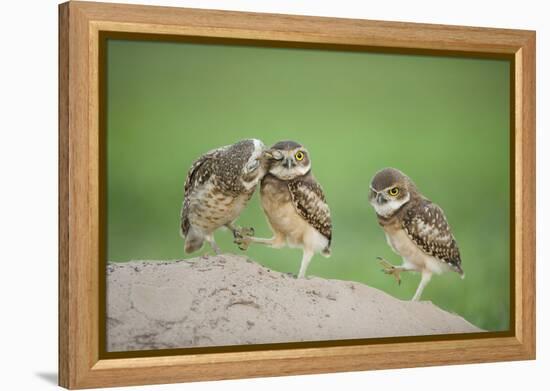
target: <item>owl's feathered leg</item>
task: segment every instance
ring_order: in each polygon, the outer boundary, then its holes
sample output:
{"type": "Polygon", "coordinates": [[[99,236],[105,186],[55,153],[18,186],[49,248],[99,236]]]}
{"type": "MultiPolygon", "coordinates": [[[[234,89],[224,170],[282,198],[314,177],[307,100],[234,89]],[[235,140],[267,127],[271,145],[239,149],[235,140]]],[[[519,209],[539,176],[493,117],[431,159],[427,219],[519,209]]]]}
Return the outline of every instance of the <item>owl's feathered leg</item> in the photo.
{"type": "Polygon", "coordinates": [[[239,248],[244,251],[247,250],[250,244],[255,243],[266,245],[275,248],[281,248],[284,244],[284,238],[279,235],[274,235],[271,239],[263,238],[259,238],[251,236],[236,236],[234,242],[239,248]]]}
{"type": "Polygon", "coordinates": [[[314,252],[308,249],[304,249],[299,274],[298,273],[298,278],[305,278],[306,272],[309,264],[314,254],[314,252]]]}
{"type": "Polygon", "coordinates": [[[220,255],[221,254],[221,250],[215,242],[213,234],[212,234],[205,236],[206,241],[209,243],[216,255],[220,255]]]}
{"type": "Polygon", "coordinates": [[[420,300],[420,298],[425,287],[431,279],[432,273],[428,271],[424,270],[423,272],[422,270],[422,277],[419,285],[415,294],[411,300],[416,301],[420,300]]]}

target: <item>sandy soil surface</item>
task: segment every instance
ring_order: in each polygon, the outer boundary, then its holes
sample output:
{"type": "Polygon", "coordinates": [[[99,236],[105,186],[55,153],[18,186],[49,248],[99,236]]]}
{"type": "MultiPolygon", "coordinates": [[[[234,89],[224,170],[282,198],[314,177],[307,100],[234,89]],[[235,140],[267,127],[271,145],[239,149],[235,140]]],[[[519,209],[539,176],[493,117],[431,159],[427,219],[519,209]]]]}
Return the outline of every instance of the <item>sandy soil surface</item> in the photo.
{"type": "Polygon", "coordinates": [[[107,351],[120,351],[269,343],[311,341],[478,332],[482,331],[459,316],[443,311],[430,302],[412,302],[398,300],[381,291],[356,282],[317,278],[297,279],[291,276],[270,270],[242,256],[227,254],[179,261],[134,261],[126,263],[112,263],[108,265],[107,290],[107,351]]]}

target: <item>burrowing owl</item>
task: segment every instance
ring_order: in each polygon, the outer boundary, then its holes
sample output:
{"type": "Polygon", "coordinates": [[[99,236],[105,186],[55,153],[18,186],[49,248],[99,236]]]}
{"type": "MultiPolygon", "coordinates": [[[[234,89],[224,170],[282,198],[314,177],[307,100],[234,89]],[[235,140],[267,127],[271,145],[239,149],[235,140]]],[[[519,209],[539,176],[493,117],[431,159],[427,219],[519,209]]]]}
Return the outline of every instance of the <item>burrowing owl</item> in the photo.
{"type": "Polygon", "coordinates": [[[403,266],[397,267],[380,258],[385,272],[394,276],[400,284],[399,274],[404,271],[417,271],[422,273],[421,281],[412,300],[419,300],[423,290],[430,280],[433,273],[440,274],[446,271],[454,271],[464,276],[461,264],[459,249],[442,209],[422,195],[410,178],[397,169],[387,168],[377,172],[370,184],[369,200],[376,212],[379,222],[385,233],[388,244],[395,252],[403,258],[403,266]]]}
{"type": "Polygon", "coordinates": [[[185,239],[185,252],[189,253],[199,250],[206,239],[216,253],[221,253],[214,240],[214,230],[226,225],[236,236],[254,232],[250,229],[245,230],[234,226],[234,222],[240,214],[253,194],[257,185],[266,172],[267,162],[263,154],[265,147],[261,141],[254,139],[248,139],[210,151],[194,162],[187,176],[184,188],[184,199],[181,214],[181,234],[185,239]]]}
{"type": "Polygon", "coordinates": [[[292,141],[283,141],[277,143],[265,153],[270,159],[268,172],[262,180],[260,193],[262,206],[274,234],[273,238],[267,239],[251,237],[246,235],[235,240],[241,249],[245,250],[250,243],[260,243],[276,248],[282,247],[286,244],[292,247],[299,247],[303,249],[303,255],[298,278],[304,277],[309,263],[314,254],[318,252],[327,257],[330,255],[330,249],[332,234],[332,228],[330,212],[321,187],[311,173],[311,163],[308,151],[301,145],[292,141]]]}

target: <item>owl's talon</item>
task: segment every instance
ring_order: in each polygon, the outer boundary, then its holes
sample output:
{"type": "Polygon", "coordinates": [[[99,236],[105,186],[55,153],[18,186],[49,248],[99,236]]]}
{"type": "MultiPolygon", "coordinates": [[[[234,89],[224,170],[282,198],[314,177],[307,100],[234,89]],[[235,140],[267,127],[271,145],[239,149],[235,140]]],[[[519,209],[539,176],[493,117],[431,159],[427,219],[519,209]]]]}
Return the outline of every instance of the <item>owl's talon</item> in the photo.
{"type": "Polygon", "coordinates": [[[240,250],[245,251],[247,250],[251,242],[250,238],[249,237],[241,236],[236,236],[234,240],[234,242],[238,247],[240,250]]]}
{"type": "Polygon", "coordinates": [[[380,257],[377,257],[381,266],[384,268],[380,270],[386,274],[391,275],[397,280],[398,285],[401,285],[401,281],[400,274],[402,270],[402,268],[397,267],[393,265],[384,259],[380,257]]]}
{"type": "Polygon", "coordinates": [[[250,227],[240,227],[236,228],[232,228],[232,232],[235,240],[239,239],[240,240],[241,240],[245,237],[250,236],[254,236],[255,230],[254,232],[254,228],[250,227]]]}
{"type": "Polygon", "coordinates": [[[241,227],[239,231],[239,235],[240,235],[243,237],[249,236],[253,236],[255,235],[255,231],[253,227],[241,227]]]}

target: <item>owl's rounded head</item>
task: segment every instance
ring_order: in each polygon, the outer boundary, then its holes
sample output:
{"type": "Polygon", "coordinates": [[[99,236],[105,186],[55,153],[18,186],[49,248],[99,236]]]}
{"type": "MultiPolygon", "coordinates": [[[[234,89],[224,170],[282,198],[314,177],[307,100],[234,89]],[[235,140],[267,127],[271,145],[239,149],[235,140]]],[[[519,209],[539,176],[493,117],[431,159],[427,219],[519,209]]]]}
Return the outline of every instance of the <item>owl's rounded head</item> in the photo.
{"type": "Polygon", "coordinates": [[[371,181],[369,195],[369,202],[374,208],[377,214],[383,217],[389,217],[393,215],[417,193],[416,187],[410,178],[400,171],[394,168],[386,168],[377,172],[371,181]]]}
{"type": "Polygon", "coordinates": [[[269,173],[282,180],[290,180],[307,174],[311,169],[311,162],[309,152],[300,144],[294,141],[280,141],[267,150],[266,154],[269,158],[270,162],[269,169],[269,173]]]}
{"type": "Polygon", "coordinates": [[[246,139],[230,146],[230,149],[235,149],[230,154],[232,161],[236,159],[243,159],[241,177],[243,185],[248,189],[255,187],[259,181],[265,175],[268,163],[264,153],[266,148],[262,141],[255,139],[246,139]]]}

